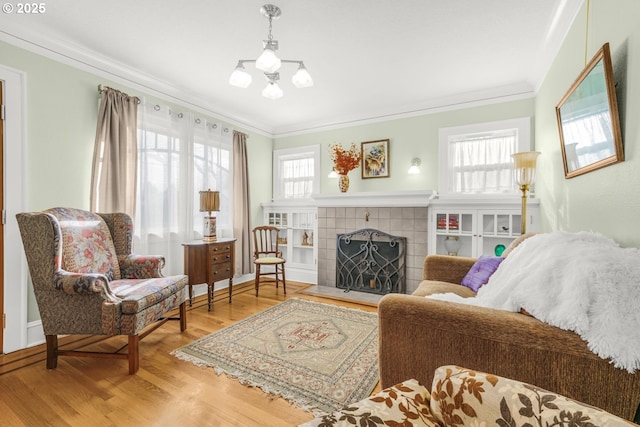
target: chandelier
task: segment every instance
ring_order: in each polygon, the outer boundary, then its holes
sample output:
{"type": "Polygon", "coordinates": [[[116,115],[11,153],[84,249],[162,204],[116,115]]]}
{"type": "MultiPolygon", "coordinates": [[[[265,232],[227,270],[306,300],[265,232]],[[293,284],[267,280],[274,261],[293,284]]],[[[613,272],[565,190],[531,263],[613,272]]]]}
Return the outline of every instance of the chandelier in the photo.
{"type": "Polygon", "coordinates": [[[233,86],[244,88],[248,87],[252,81],[252,76],[245,70],[244,63],[255,63],[257,69],[262,70],[267,81],[267,85],[262,92],[263,96],[270,99],[277,99],[283,96],[283,92],[278,83],[280,76],[278,71],[283,63],[289,63],[298,64],[298,69],[292,77],[292,82],[297,88],[301,88],[313,86],[313,82],[311,77],[301,60],[287,60],[278,58],[276,52],[278,49],[278,41],[273,39],[272,32],[272,21],[279,18],[281,14],[281,8],[271,4],[266,4],[260,8],[260,13],[269,20],[268,39],[263,41],[263,52],[257,60],[239,60],[237,66],[230,76],[229,83],[233,86]]]}

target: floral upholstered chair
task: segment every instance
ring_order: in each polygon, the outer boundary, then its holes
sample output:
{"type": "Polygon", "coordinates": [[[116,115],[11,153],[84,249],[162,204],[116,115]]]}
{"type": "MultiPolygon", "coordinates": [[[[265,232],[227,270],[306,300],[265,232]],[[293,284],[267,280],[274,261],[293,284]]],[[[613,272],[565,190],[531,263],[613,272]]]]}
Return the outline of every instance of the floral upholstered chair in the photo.
{"type": "Polygon", "coordinates": [[[139,365],[139,340],[168,320],[180,320],[180,331],[186,330],[186,293],[187,275],[163,277],[161,272],[164,262],[163,256],[139,256],[131,254],[133,226],[131,218],[124,213],[98,214],[78,209],[54,208],[41,212],[16,214],[47,344],[47,369],[56,369],[58,355],[127,359],[130,374],[137,372],[139,365]],[[57,336],[69,334],[94,335],[128,335],[127,354],[66,350],[59,350],[57,336]],[[168,313],[179,308],[179,317],[168,317],[168,313]]]}

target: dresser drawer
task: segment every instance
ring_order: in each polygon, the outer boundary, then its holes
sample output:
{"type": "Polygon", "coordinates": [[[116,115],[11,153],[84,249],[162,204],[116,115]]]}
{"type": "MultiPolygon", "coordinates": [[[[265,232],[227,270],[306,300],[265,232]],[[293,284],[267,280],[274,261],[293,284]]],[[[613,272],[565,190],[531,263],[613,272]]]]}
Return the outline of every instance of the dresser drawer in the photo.
{"type": "Polygon", "coordinates": [[[218,244],[216,245],[211,245],[209,248],[210,253],[212,256],[222,254],[230,254],[232,245],[230,244],[218,244]]]}
{"type": "Polygon", "coordinates": [[[230,261],[231,257],[231,253],[229,252],[227,253],[215,253],[211,255],[211,261],[213,265],[227,263],[230,261]]]}
{"type": "Polygon", "coordinates": [[[231,274],[231,267],[228,263],[226,264],[212,265],[211,277],[213,283],[214,282],[221,280],[230,278],[231,274]]]}

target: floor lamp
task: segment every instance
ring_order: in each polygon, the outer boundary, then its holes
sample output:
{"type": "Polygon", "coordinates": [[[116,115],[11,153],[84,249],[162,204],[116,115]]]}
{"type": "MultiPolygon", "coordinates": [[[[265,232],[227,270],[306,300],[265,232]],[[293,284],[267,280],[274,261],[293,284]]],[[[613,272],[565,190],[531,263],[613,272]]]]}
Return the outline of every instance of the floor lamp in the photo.
{"type": "Polygon", "coordinates": [[[535,180],[536,161],[539,154],[539,152],[520,152],[512,155],[515,162],[514,170],[515,176],[515,180],[519,187],[522,193],[521,224],[521,234],[526,234],[526,218],[527,194],[531,185],[532,185],[535,180]]]}
{"type": "Polygon", "coordinates": [[[212,215],[212,211],[220,211],[220,206],[219,191],[214,191],[210,190],[204,190],[199,192],[200,196],[200,212],[208,212],[208,215],[204,217],[204,222],[203,241],[215,242],[217,240],[216,227],[216,217],[212,215]]]}

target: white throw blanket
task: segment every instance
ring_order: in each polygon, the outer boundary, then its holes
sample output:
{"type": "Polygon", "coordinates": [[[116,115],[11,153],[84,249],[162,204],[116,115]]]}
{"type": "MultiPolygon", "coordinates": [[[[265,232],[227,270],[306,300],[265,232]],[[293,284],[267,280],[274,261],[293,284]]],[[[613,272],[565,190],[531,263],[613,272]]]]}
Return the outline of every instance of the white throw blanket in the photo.
{"type": "Polygon", "coordinates": [[[616,367],[625,369],[631,373],[640,368],[640,250],[633,248],[621,248],[613,240],[597,234],[585,232],[552,232],[533,236],[521,243],[500,265],[487,284],[480,289],[476,297],[463,298],[451,293],[434,295],[427,297],[436,299],[506,310],[516,312],[523,308],[539,320],[560,328],[576,332],[586,341],[591,351],[603,358],[609,358],[616,367]]]}

